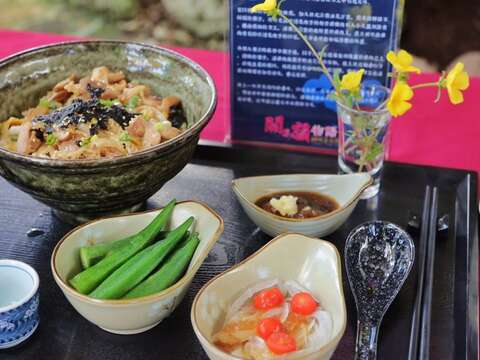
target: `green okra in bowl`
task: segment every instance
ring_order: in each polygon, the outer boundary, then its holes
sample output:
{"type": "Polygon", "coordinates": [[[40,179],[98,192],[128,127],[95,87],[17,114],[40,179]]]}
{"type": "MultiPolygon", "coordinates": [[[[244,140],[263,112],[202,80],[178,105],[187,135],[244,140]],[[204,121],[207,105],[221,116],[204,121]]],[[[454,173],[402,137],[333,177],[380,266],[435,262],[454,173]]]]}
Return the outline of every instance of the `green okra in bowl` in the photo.
{"type": "Polygon", "coordinates": [[[86,224],[75,229],[64,237],[54,249],[51,260],[51,268],[55,281],[71,304],[83,317],[107,331],[122,334],[133,334],[145,331],[156,325],[173,312],[185,295],[194,276],[223,231],[223,219],[206,205],[193,201],[187,201],[176,204],[170,203],[164,209],[122,216],[106,218],[86,224]],[[119,240],[124,243],[113,246],[119,240]],[[90,253],[84,249],[94,249],[90,253]]]}

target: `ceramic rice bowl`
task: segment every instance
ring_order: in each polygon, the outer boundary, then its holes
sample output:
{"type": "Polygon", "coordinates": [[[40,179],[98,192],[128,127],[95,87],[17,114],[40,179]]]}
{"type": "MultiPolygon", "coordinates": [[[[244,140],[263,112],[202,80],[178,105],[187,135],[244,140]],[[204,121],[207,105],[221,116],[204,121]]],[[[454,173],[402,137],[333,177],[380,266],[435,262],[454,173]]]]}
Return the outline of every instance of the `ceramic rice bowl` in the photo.
{"type": "Polygon", "coordinates": [[[61,218],[72,223],[137,209],[185,166],[193,155],[201,131],[209,121],[216,105],[216,91],[212,80],[205,70],[192,61],[172,51],[148,45],[116,41],[84,41],[45,46],[14,55],[0,62],[0,122],[16,115],[36,104],[41,97],[57,83],[73,73],[83,76],[96,67],[104,65],[116,71],[122,70],[129,80],[149,85],[157,96],[176,95],[182,99],[190,128],[174,139],[128,156],[95,160],[58,160],[20,155],[0,148],[0,175],[18,188],[54,209],[61,218]]]}

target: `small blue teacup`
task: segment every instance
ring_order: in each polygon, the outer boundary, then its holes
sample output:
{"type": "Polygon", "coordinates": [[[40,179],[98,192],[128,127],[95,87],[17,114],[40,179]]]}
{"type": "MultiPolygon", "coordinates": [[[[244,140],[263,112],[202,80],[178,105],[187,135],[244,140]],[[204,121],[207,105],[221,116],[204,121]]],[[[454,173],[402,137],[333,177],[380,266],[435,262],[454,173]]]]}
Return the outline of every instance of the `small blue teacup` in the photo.
{"type": "Polygon", "coordinates": [[[39,296],[38,292],[39,284],[39,277],[35,270],[30,266],[20,261],[4,259],[0,259],[0,349],[12,347],[19,344],[31,336],[37,328],[39,321],[38,309],[39,305],[39,296]]]}

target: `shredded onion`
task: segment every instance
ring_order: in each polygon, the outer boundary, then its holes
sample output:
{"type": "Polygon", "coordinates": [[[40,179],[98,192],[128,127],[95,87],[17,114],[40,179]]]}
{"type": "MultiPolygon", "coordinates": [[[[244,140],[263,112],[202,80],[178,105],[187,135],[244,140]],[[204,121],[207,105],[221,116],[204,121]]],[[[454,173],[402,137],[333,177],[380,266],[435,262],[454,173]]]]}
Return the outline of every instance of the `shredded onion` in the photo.
{"type": "Polygon", "coordinates": [[[276,358],[270,351],[266,343],[262,338],[257,336],[252,336],[249,340],[244,346],[244,350],[247,354],[255,359],[271,359],[276,358]]]}
{"type": "Polygon", "coordinates": [[[283,307],[280,307],[274,308],[264,313],[262,317],[264,318],[271,317],[277,317],[282,323],[285,322],[288,317],[290,310],[290,306],[289,304],[286,300],[282,306],[283,307]]]}
{"type": "Polygon", "coordinates": [[[333,331],[333,320],[330,313],[326,311],[322,310],[318,310],[312,315],[316,324],[314,325],[308,341],[308,346],[319,348],[328,342],[331,338],[333,331]]]}

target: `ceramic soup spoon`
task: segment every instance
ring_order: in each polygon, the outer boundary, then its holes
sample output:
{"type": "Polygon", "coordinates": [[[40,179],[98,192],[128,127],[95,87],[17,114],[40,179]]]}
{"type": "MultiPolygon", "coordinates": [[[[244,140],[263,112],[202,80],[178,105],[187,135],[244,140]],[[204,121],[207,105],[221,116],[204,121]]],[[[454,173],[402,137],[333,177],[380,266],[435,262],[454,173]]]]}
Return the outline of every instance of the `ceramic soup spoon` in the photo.
{"type": "Polygon", "coordinates": [[[345,259],[347,274],[356,303],[358,317],[357,326],[356,354],[355,360],[376,360],[378,332],[382,319],[388,308],[400,290],[410,271],[414,261],[414,245],[412,240],[406,232],[394,224],[380,221],[376,221],[363,224],[354,229],[347,238],[345,250],[345,259]]]}

